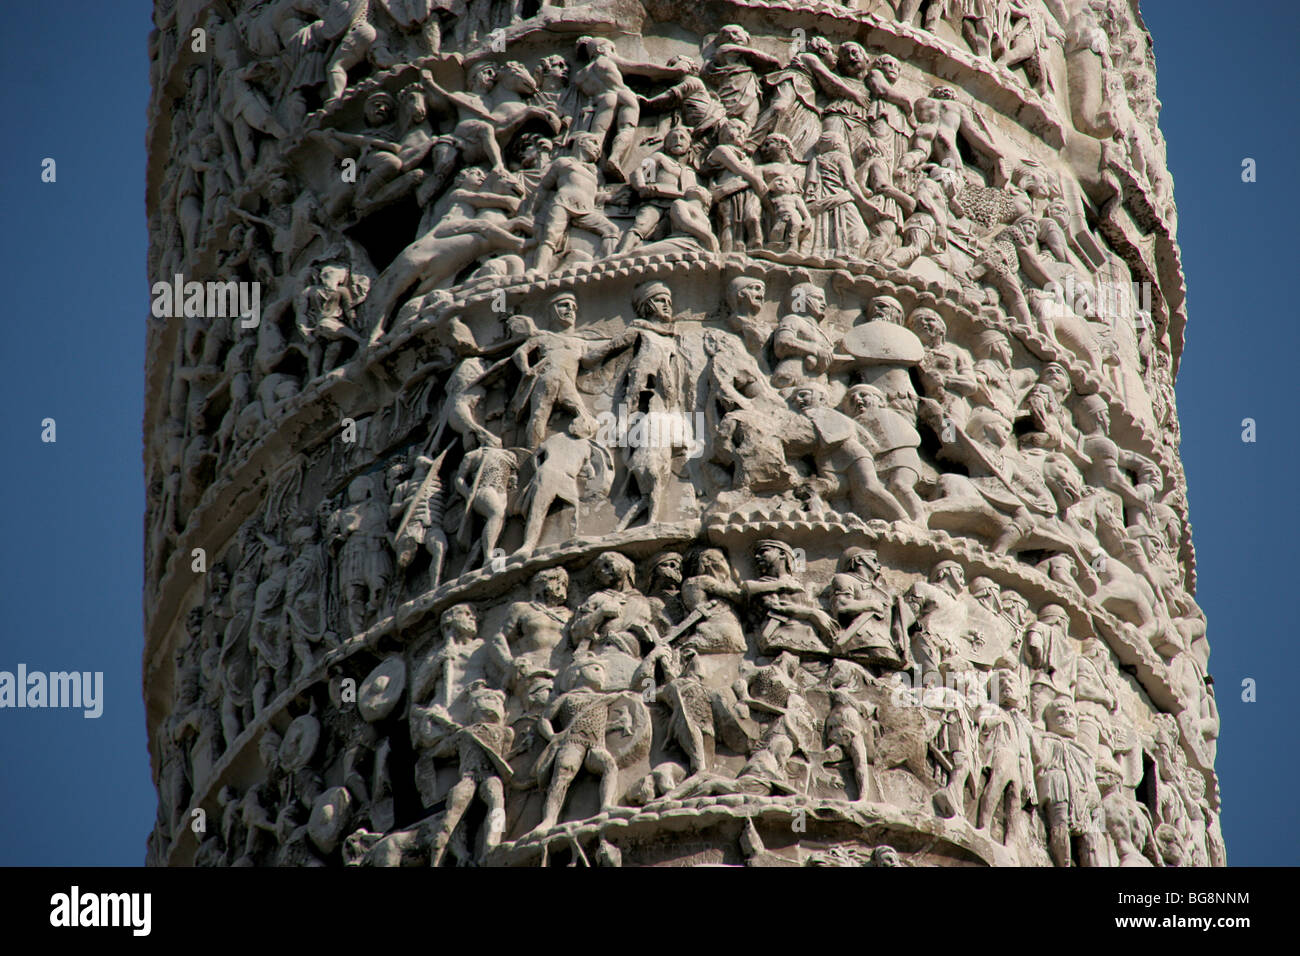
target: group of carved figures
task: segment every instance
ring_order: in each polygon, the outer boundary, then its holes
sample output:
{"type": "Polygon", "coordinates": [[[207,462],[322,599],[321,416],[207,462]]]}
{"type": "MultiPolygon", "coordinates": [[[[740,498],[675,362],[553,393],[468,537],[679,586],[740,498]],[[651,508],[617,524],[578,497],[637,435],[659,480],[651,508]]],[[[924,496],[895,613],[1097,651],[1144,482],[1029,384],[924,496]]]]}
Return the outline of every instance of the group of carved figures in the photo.
{"type": "MultiPolygon", "coordinates": [[[[898,772],[920,782],[925,807],[1019,852],[1040,843],[1057,866],[1221,863],[1223,850],[1200,770],[1188,766],[1180,738],[1211,758],[1219,724],[1206,668],[1205,620],[1185,586],[1180,478],[1111,435],[1114,402],[1176,446],[1169,334],[1158,310],[1107,311],[1108,286],[1129,287],[1130,269],[1094,231],[1100,214],[1077,187],[995,131],[953,86],[917,85],[893,56],[811,35],[791,49],[725,25],[693,55],[645,63],[602,36],[580,36],[568,56],[438,55],[442,29],[455,29],[459,48],[527,22],[526,4],[467,3],[454,22],[438,2],[273,0],[208,18],[210,60],[190,58],[160,197],[156,274],[250,279],[266,290],[258,327],[187,314],[175,343],[151,482],[154,581],[205,493],[310,386],[433,316],[440,351],[420,351],[418,427],[359,451],[312,450],[336,494],[246,521],[225,561],[213,566],[176,656],[173,709],[159,730],[159,786],[170,812],[153,837],[156,859],[190,825],[183,813],[231,748],[256,729],[263,782],[220,789],[221,822],[203,837],[195,861],[234,863],[481,861],[506,839],[589,811],[736,795],[908,803],[898,772]],[[977,540],[990,562],[1016,560],[1158,653],[1186,712],[1139,729],[1120,699],[1134,692],[1103,640],[1070,638],[1071,613],[941,561],[925,581],[891,587],[873,552],[850,548],[820,592],[787,542],[757,541],[743,582],[722,548],[662,552],[642,568],[612,549],[593,559],[574,607],[561,563],[537,572],[508,606],[452,605],[426,653],[380,661],[350,705],[322,692],[324,659],[417,595],[475,580],[554,548],[585,554],[595,536],[777,514],[875,536],[892,530],[947,547],[940,533],[977,540]],[[624,262],[632,273],[657,258],[726,264],[724,299],[713,312],[678,314],[671,278],[640,282],[613,333],[594,327],[583,288],[543,283],[575,265],[624,262]],[[533,285],[529,304],[487,322],[461,299],[513,277],[533,285]],[[831,307],[829,270],[871,276],[874,292],[831,307]],[[908,674],[936,675],[945,688],[909,689],[908,674]],[[940,289],[919,306],[907,285],[940,289]]],[[[1061,92],[1050,43],[1116,57],[1113,3],[1096,3],[1069,24],[1054,3],[900,0],[891,12],[902,22],[959,33],[975,55],[1020,70],[1044,96],[1061,92]]],[[[1117,135],[1102,157],[1168,194],[1157,142],[1117,135]]],[[[589,849],[599,863],[618,863],[619,848],[604,840],[589,849]]]]}
{"type": "MultiPolygon", "coordinates": [[[[829,323],[825,290],[810,282],[791,285],[773,323],[762,278],[741,275],[726,287],[726,316],[708,327],[679,320],[668,284],[651,280],[633,290],[634,319],[611,338],[578,328],[579,300],[571,291],[551,294],[539,321],[519,313],[506,320],[503,338],[478,346],[463,328],[461,358],[428,373],[439,408],[421,442],[349,482],[340,497],[278,520],[278,542],[255,520],[242,536],[263,546],[243,548],[235,590],[247,591],[254,604],[227,630],[226,643],[251,648],[250,700],[263,700],[284,683],[289,655],[305,667],[326,628],[319,607],[308,625],[293,617],[295,603],[337,594],[339,635],[356,635],[394,609],[402,594],[429,591],[450,579],[552,546],[580,546],[585,537],[717,514],[793,511],[807,519],[846,519],[973,537],[994,554],[1016,557],[1094,602],[1183,671],[1197,701],[1207,658],[1203,614],[1186,592],[1179,556],[1182,528],[1177,488],[1166,494],[1159,466],[1112,440],[1109,404],[1099,394],[1077,396],[1065,367],[1051,362],[1037,369],[1017,363],[1012,337],[993,328],[977,332],[973,352],[949,339],[939,311],[921,306],[907,314],[896,297],[877,294],[847,330],[829,323]],[[612,427],[611,408],[633,409],[640,422],[612,427]],[[597,395],[610,400],[598,413],[597,395]]],[[[224,707],[248,697],[231,686],[224,707]]]]}
{"type": "MultiPolygon", "coordinates": [[[[232,785],[221,788],[222,824],[203,837],[196,862],[319,864],[339,857],[351,863],[485,861],[509,834],[546,836],[560,820],[671,801],[735,796],[923,804],[955,826],[967,825],[1023,860],[1070,865],[1204,865],[1222,862],[1222,844],[1201,773],[1186,764],[1176,719],[1165,714],[1139,729],[1126,702],[1137,693],[1102,639],[1070,637],[1071,615],[1056,603],[1034,609],[1020,593],[983,576],[967,581],[961,564],[943,559],[925,579],[893,588],[874,550],[850,546],[831,575],[811,575],[802,551],[776,538],[752,545],[750,578],[741,581],[721,547],[669,550],[637,563],[615,550],[598,554],[581,577],[587,596],[571,604],[569,573],[560,565],[535,572],[515,601],[445,607],[435,635],[355,676],[352,702],[333,690],[349,665],[332,669],[328,701],[310,674],[313,638],[295,611],[301,591],[265,580],[240,603],[240,581],[214,580],[210,601],[191,612],[188,641],[179,650],[175,706],[164,727],[159,787],[174,814],[158,826],[158,852],[189,823],[185,811],[219,754],[293,674],[295,718],[279,733],[265,720],[258,743],[265,779],[240,795],[232,785]],[[416,792],[422,811],[398,813],[397,792],[416,792]],[[593,782],[578,811],[569,796],[576,780],[593,782]],[[286,613],[271,614],[265,592],[278,586],[286,613]],[[256,657],[244,671],[232,659],[246,644],[256,657]],[[283,629],[278,656],[266,653],[276,627],[283,629]]],[[[592,848],[600,862],[618,862],[618,848],[603,839],[592,848]]],[[[276,570],[284,564],[267,543],[261,560],[276,570]]]]}
{"type": "MultiPolygon", "coordinates": [[[[306,124],[303,116],[274,117],[269,102],[289,110],[299,92],[328,77],[327,105],[344,97],[348,69],[384,49],[376,67],[405,62],[372,23],[390,4],[354,4],[352,19],[297,1],[257,5],[228,23],[212,20],[212,62],[192,66],[185,94],[189,108],[172,126],[174,159],[162,189],[161,224],[177,232],[159,244],[158,274],[170,276],[202,258],[199,235],[214,237],[209,266],[219,279],[245,277],[268,289],[258,328],[243,330],[234,321],[189,314],[177,345],[163,457],[152,478],[166,500],[159,523],[180,527],[209,478],[255,437],[283,402],[426,309],[445,305],[446,289],[475,275],[542,275],[581,261],[658,252],[744,253],[798,260],[870,260],[949,287],[973,306],[996,304],[1023,331],[1044,336],[1150,414],[1156,431],[1177,442],[1167,335],[1138,305],[1108,313],[1109,287],[1129,288],[1129,271],[1093,237],[1081,199],[1038,161],[1020,158],[947,86],[911,99],[900,90],[901,65],[894,58],[816,37],[787,57],[762,52],[741,26],[726,26],[704,46],[701,60],[679,55],[663,65],[630,60],[603,37],[581,37],[571,60],[550,54],[530,69],[515,61],[478,60],[468,67],[462,90],[449,90],[419,59],[404,87],[365,94],[363,126],[306,124]],[[403,203],[419,210],[416,235],[381,271],[347,227],[403,203]],[[256,92],[278,75],[285,90],[256,92]],[[275,145],[288,137],[297,145],[285,156],[275,145]]],[[[963,22],[1003,22],[1005,17],[963,15],[963,22]]]]}

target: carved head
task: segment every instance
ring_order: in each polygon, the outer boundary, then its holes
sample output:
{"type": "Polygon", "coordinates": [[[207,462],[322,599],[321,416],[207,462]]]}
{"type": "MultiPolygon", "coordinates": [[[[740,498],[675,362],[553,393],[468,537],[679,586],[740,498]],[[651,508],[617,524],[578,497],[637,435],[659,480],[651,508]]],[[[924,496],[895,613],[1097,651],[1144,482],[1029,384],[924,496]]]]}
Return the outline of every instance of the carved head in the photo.
{"type": "Polygon", "coordinates": [[[399,93],[399,104],[402,112],[411,124],[421,124],[427,116],[427,104],[422,86],[414,83],[403,88],[399,93]]]}
{"type": "Polygon", "coordinates": [[[874,321],[883,321],[902,326],[904,313],[901,304],[896,298],[886,295],[878,295],[872,300],[869,310],[869,320],[874,321]]]}
{"type": "Polygon", "coordinates": [[[604,588],[623,590],[632,590],[636,567],[630,559],[618,552],[608,551],[601,554],[594,563],[594,575],[597,582],[604,588]]]}
{"type": "Polygon", "coordinates": [[[597,659],[593,657],[587,657],[574,662],[570,675],[570,685],[575,689],[587,689],[597,691],[602,690],[605,684],[606,672],[604,665],[597,659]]]}
{"type": "Polygon", "coordinates": [[[895,848],[887,845],[883,845],[878,847],[874,850],[871,858],[873,867],[902,867],[901,860],[895,848]]]}
{"type": "Polygon", "coordinates": [[[873,385],[861,384],[850,388],[845,397],[845,406],[851,415],[858,415],[872,409],[884,407],[887,402],[885,394],[873,385]]]}
{"type": "Polygon", "coordinates": [[[1011,439],[1012,425],[1007,419],[993,409],[982,406],[972,412],[967,422],[966,431],[978,441],[982,441],[996,449],[1003,449],[1011,439]]]}
{"type": "Polygon", "coordinates": [[[805,383],[797,388],[794,395],[794,403],[797,408],[804,409],[826,406],[828,401],[825,391],[820,386],[810,383],[805,383]]]}
{"type": "Polygon", "coordinates": [[[825,315],[827,303],[825,293],[822,288],[812,283],[804,282],[797,284],[791,288],[787,298],[787,311],[792,313],[809,315],[816,319],[820,319],[825,315]]]}
{"type": "Polygon", "coordinates": [[[1064,398],[1072,388],[1069,375],[1063,365],[1053,362],[1043,367],[1039,375],[1039,383],[1046,385],[1060,398],[1064,398]]]}
{"type": "Polygon", "coordinates": [[[734,24],[730,24],[721,28],[717,36],[717,45],[731,44],[738,45],[748,45],[752,42],[750,34],[741,26],[734,24]]]}
{"type": "Polygon", "coordinates": [[[1027,215],[1018,219],[1010,233],[1011,238],[1019,246],[1037,248],[1039,228],[1039,220],[1031,215],[1027,215]]]}
{"type": "Polygon", "coordinates": [[[874,581],[880,573],[881,569],[877,554],[874,550],[858,547],[850,547],[843,552],[839,562],[840,570],[856,574],[874,581]]]}
{"type": "Polygon", "coordinates": [[[909,315],[907,325],[918,337],[927,348],[934,348],[944,343],[946,336],[946,325],[937,311],[929,308],[918,308],[909,315]]]}
{"type": "Polygon", "coordinates": [[[930,583],[943,588],[955,596],[966,589],[966,581],[964,571],[961,565],[957,561],[944,560],[934,566],[930,575],[930,583]]]}
{"type": "Polygon", "coordinates": [[[726,295],[728,304],[734,314],[752,317],[762,309],[765,301],[766,286],[761,278],[750,276],[737,276],[729,282],[726,295]]]}
{"type": "Polygon", "coordinates": [[[535,95],[538,91],[538,84],[531,74],[524,65],[516,61],[509,61],[502,66],[499,76],[499,81],[508,89],[526,98],[535,95]]]}
{"type": "Polygon", "coordinates": [[[601,56],[613,55],[616,51],[615,45],[608,38],[588,36],[582,36],[576,41],[575,48],[578,59],[582,62],[590,62],[601,56]]]}
{"type": "Polygon", "coordinates": [[[549,299],[547,304],[550,313],[552,330],[563,331],[570,329],[575,325],[578,313],[577,299],[573,292],[564,291],[556,294],[549,299]]]}
{"type": "Polygon", "coordinates": [[[523,314],[516,314],[509,317],[506,322],[506,328],[509,335],[513,337],[523,336],[527,337],[537,334],[538,330],[531,317],[523,314]]]}
{"type": "Polygon", "coordinates": [[[1064,697],[1058,697],[1046,706],[1044,716],[1048,731],[1064,737],[1073,738],[1078,734],[1078,716],[1074,704],[1064,697]]]}
{"type": "Polygon", "coordinates": [[[289,180],[281,177],[275,179],[268,185],[266,195],[269,202],[274,206],[288,205],[292,203],[295,190],[289,180]]]}
{"type": "Polygon", "coordinates": [[[749,133],[749,125],[743,120],[736,118],[730,118],[719,125],[718,139],[721,144],[737,146],[745,146],[749,133]]]}
{"type": "Polygon", "coordinates": [[[1106,400],[1099,395],[1095,394],[1084,397],[1080,402],[1080,423],[1083,429],[1088,432],[1099,432],[1103,434],[1108,434],[1110,430],[1110,413],[1106,400]]]}
{"type": "Polygon", "coordinates": [[[993,609],[1001,609],[1001,590],[998,584],[988,577],[982,576],[976,576],[970,583],[970,593],[982,604],[993,609]]]}
{"type": "Polygon", "coordinates": [[[497,66],[492,63],[480,63],[471,69],[467,81],[467,87],[472,93],[481,94],[491,92],[496,86],[499,74],[497,66]]]}
{"type": "Polygon", "coordinates": [[[829,66],[833,66],[835,61],[835,57],[833,45],[825,36],[810,36],[807,41],[807,48],[809,52],[819,57],[829,66]]]}
{"type": "Polygon", "coordinates": [[[788,163],[792,161],[794,149],[792,141],[782,133],[772,133],[765,138],[760,146],[759,151],[760,158],[769,163],[788,163]]]}
{"type": "Polygon", "coordinates": [[[363,475],[356,478],[348,485],[347,494],[348,502],[354,504],[359,503],[370,497],[373,491],[373,487],[370,475],[363,475]]]}
{"type": "Polygon", "coordinates": [[[664,589],[670,589],[680,585],[682,580],[682,560],[681,555],[675,552],[662,552],[651,560],[647,572],[647,591],[653,591],[664,589]]]}
{"type": "Polygon", "coordinates": [[[779,577],[792,573],[795,563],[795,555],[793,549],[783,542],[775,539],[759,540],[754,549],[754,560],[759,573],[764,576],[779,577]]]}
{"type": "Polygon", "coordinates": [[[1068,632],[1069,622],[1068,614],[1062,606],[1054,604],[1047,604],[1040,609],[1037,616],[1039,623],[1055,629],[1062,634],[1068,632]]]}
{"type": "Polygon", "coordinates": [[[1015,621],[1022,622],[1028,618],[1028,600],[1016,590],[1010,589],[1004,589],[1001,596],[1002,611],[1015,621]]]}
{"type": "Polygon", "coordinates": [[[488,170],[478,166],[469,166],[460,170],[455,179],[456,188],[471,189],[476,189],[486,182],[488,175],[488,170]]]}
{"type": "Polygon", "coordinates": [[[569,579],[567,572],[563,567],[540,570],[530,579],[530,592],[534,600],[552,606],[560,606],[564,604],[567,598],[569,579]]]}
{"type": "Polygon", "coordinates": [[[478,624],[476,615],[472,605],[465,603],[454,605],[443,612],[439,621],[441,633],[444,639],[450,641],[469,639],[477,635],[478,624]]]}
{"type": "Polygon", "coordinates": [[[1025,690],[1016,671],[1009,669],[1000,669],[994,672],[999,706],[1006,710],[1013,711],[1023,710],[1025,704],[1025,690]]]}
{"type": "Polygon", "coordinates": [[[879,70],[889,83],[895,83],[901,74],[901,65],[898,60],[888,54],[884,54],[876,58],[873,65],[874,69],[879,70]]]}
{"type": "Polygon", "coordinates": [[[866,52],[860,44],[852,41],[847,41],[840,46],[837,62],[838,69],[842,74],[852,77],[862,77],[868,72],[868,58],[866,52]]]}
{"type": "Polygon", "coordinates": [[[981,332],[976,338],[974,346],[974,353],[976,358],[982,360],[990,360],[1008,368],[1012,362],[1012,355],[1010,343],[1006,335],[1000,331],[993,329],[988,329],[981,332]]]}
{"type": "Polygon", "coordinates": [[[723,551],[711,548],[700,552],[695,558],[694,564],[695,568],[695,573],[699,575],[725,579],[730,577],[730,566],[723,551]]]}
{"type": "Polygon", "coordinates": [[[671,289],[664,283],[659,281],[651,281],[637,286],[633,294],[633,304],[635,312],[639,318],[664,322],[672,322],[674,317],[671,289]]]}
{"type": "Polygon", "coordinates": [[[586,162],[593,162],[600,157],[603,146],[601,138],[597,135],[589,133],[578,133],[572,137],[571,144],[573,155],[586,162]]]}
{"type": "MultiPolygon", "coordinates": [[[[671,156],[683,156],[689,152],[691,144],[691,135],[684,127],[674,126],[665,134],[664,143],[664,149],[671,156]]],[[[723,124],[724,131],[727,124],[723,124]]]]}
{"type": "Polygon", "coordinates": [[[372,126],[384,125],[392,120],[396,109],[395,101],[391,95],[383,91],[378,91],[367,97],[364,107],[364,114],[366,122],[372,126]]]}
{"type": "Polygon", "coordinates": [[[534,77],[539,85],[543,87],[552,86],[557,88],[566,84],[569,76],[569,67],[567,61],[561,56],[553,54],[544,57],[539,61],[534,73],[534,77]]]}
{"type": "Polygon", "coordinates": [[[669,58],[666,64],[668,68],[682,70],[691,75],[698,75],[701,69],[701,65],[698,60],[686,55],[676,55],[669,58]]]}

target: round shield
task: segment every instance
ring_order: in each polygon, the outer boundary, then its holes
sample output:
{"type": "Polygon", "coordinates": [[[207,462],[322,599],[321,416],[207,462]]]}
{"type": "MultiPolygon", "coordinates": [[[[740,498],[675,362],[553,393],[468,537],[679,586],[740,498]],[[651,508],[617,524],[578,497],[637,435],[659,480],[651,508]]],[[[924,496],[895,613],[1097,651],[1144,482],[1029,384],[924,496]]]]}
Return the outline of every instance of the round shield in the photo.
{"type": "Polygon", "coordinates": [[[363,718],[368,722],[375,722],[388,716],[394,709],[403,695],[406,682],[406,671],[404,662],[400,656],[393,655],[380,664],[365,678],[358,691],[358,708],[363,718]]]}
{"type": "Polygon", "coordinates": [[[846,334],[842,346],[843,350],[866,364],[917,364],[924,358],[925,349],[918,337],[907,328],[886,321],[876,320],[852,327],[846,334]]]}
{"type": "Polygon", "coordinates": [[[292,721],[282,740],[279,752],[279,761],[282,768],[292,773],[305,767],[311,762],[319,742],[321,728],[316,718],[310,715],[303,715],[292,721]]]}
{"type": "Polygon", "coordinates": [[[352,799],[350,792],[343,786],[335,786],[323,792],[314,802],[307,826],[308,835],[314,844],[325,854],[332,853],[346,832],[350,822],[352,799]]]}

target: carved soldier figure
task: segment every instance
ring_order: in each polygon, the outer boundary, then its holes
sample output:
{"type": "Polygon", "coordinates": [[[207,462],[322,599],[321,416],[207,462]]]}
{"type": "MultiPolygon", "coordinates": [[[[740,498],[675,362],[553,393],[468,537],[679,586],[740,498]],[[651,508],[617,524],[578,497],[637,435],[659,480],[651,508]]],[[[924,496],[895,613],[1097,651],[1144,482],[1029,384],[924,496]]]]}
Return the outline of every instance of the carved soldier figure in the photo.
{"type": "Polygon", "coordinates": [[[874,442],[874,464],[877,474],[914,521],[924,522],[927,507],[916,491],[923,467],[918,451],[921,441],[914,419],[889,406],[885,393],[874,385],[859,384],[851,387],[845,397],[846,410],[857,424],[866,430],[874,442]]]}
{"type": "Polygon", "coordinates": [[[716,36],[711,57],[707,60],[701,73],[702,78],[714,87],[728,117],[740,121],[747,130],[753,128],[758,118],[762,101],[759,75],[778,68],[780,64],[777,59],[754,48],[749,33],[740,25],[730,24],[722,28],[716,36]]]}
{"type": "Polygon", "coordinates": [[[988,781],[982,785],[975,824],[981,831],[989,828],[1000,805],[1005,815],[1004,845],[1017,845],[1025,839],[1027,830],[1023,807],[1037,803],[1032,747],[1033,729],[1025,712],[1024,689],[1016,673],[1010,670],[995,671],[998,700],[983,703],[975,716],[979,745],[979,765],[976,772],[976,780],[982,780],[984,771],[988,773],[988,781]]]}
{"type": "Polygon", "coordinates": [[[773,355],[777,361],[771,380],[774,387],[781,389],[793,387],[805,381],[824,381],[834,355],[834,344],[820,324],[826,313],[826,295],[820,287],[810,283],[800,283],[790,290],[786,312],[779,321],[771,341],[773,355]]]}
{"type": "Polygon", "coordinates": [[[899,647],[894,628],[894,597],[884,588],[879,561],[874,551],[856,547],[845,549],[829,587],[829,604],[841,628],[832,650],[836,655],[867,663],[894,668],[905,666],[907,656],[904,649],[899,647]]]}
{"type": "Polygon", "coordinates": [[[835,749],[851,763],[856,788],[855,802],[862,803],[872,800],[872,779],[868,755],[867,740],[871,732],[868,721],[875,719],[876,707],[853,697],[852,689],[861,683],[861,676],[854,665],[837,662],[828,676],[830,705],[825,721],[825,739],[833,758],[835,749]]]}
{"type": "Polygon", "coordinates": [[[666,215],[671,233],[681,233],[694,239],[707,249],[716,250],[717,243],[708,224],[707,213],[709,194],[700,184],[690,156],[691,136],[683,127],[673,127],[665,134],[663,149],[650,154],[634,169],[630,177],[630,184],[640,200],[632,225],[619,242],[618,251],[625,252],[636,248],[655,236],[666,215]]]}
{"type": "Polygon", "coordinates": [[[650,281],[635,287],[632,302],[638,318],[609,345],[609,357],[630,350],[632,354],[616,393],[631,414],[640,413],[641,437],[628,440],[624,455],[627,476],[619,492],[627,492],[634,482],[640,497],[618,522],[620,531],[630,525],[633,519],[644,511],[650,524],[666,519],[673,454],[689,437],[684,433],[686,390],[686,368],[673,325],[676,318],[671,290],[661,281],[650,281]]]}
{"type": "Polygon", "coordinates": [[[374,493],[373,478],[361,475],[350,483],[347,492],[347,503],[330,517],[327,530],[332,548],[338,550],[338,580],[345,600],[349,626],[353,634],[364,630],[366,621],[378,612],[386,598],[392,575],[392,560],[389,548],[387,508],[374,493]]]}
{"type": "Polygon", "coordinates": [[[1039,610],[1037,622],[1031,625],[1026,634],[1024,652],[1032,672],[1030,692],[1030,713],[1035,723],[1040,723],[1049,704],[1058,699],[1064,699],[1073,702],[1077,665],[1077,656],[1068,637],[1069,617],[1060,605],[1048,604],[1039,610]]]}
{"type": "Polygon", "coordinates": [[[557,698],[537,725],[542,737],[550,742],[535,767],[536,779],[541,780],[550,774],[541,820],[534,832],[546,831],[557,824],[570,786],[579,771],[584,767],[600,777],[600,804],[602,811],[615,805],[617,794],[618,768],[614,758],[607,748],[605,739],[609,721],[610,694],[604,693],[605,670],[598,660],[588,658],[575,661],[573,669],[573,689],[557,698]],[[561,721],[561,729],[557,732],[552,722],[561,721]]]}
{"type": "Polygon", "coordinates": [[[861,517],[882,518],[886,520],[904,520],[909,516],[900,503],[879,480],[873,462],[874,440],[852,419],[827,405],[825,393],[819,388],[811,385],[800,385],[795,392],[795,405],[811,421],[816,434],[814,453],[820,478],[827,486],[826,491],[831,494],[845,490],[852,502],[854,512],[861,517]]]}
{"type": "Polygon", "coordinates": [[[442,744],[434,749],[435,755],[446,755],[453,752],[457,755],[459,779],[448,792],[446,809],[438,831],[430,845],[430,866],[440,865],[453,833],[476,795],[487,809],[486,832],[484,838],[485,856],[500,843],[506,825],[504,786],[514,776],[505,758],[513,741],[513,732],[505,723],[505,694],[477,680],[467,690],[469,719],[465,725],[458,724],[436,705],[427,711],[429,718],[447,731],[442,744]]]}
{"type": "Polygon", "coordinates": [[[609,689],[623,689],[629,685],[633,671],[641,661],[643,647],[658,643],[659,635],[654,624],[654,612],[650,601],[634,587],[634,566],[628,558],[616,552],[605,552],[598,557],[593,566],[594,578],[601,589],[592,593],[579,608],[572,623],[571,634],[575,658],[594,655],[602,665],[602,680],[609,689]]]}
{"type": "Polygon", "coordinates": [[[766,301],[766,285],[760,277],[742,275],[731,279],[727,285],[726,298],[728,309],[727,323],[731,330],[741,336],[748,351],[755,356],[759,355],[769,335],[769,331],[759,317],[766,301]]]}
{"type": "Polygon", "coordinates": [[[743,592],[755,614],[759,632],[757,647],[762,654],[777,654],[783,651],[824,654],[828,652],[828,646],[837,629],[834,619],[823,611],[808,594],[804,583],[795,576],[796,561],[793,549],[782,541],[766,538],[755,545],[753,555],[758,577],[743,584],[743,592]]]}
{"type": "Polygon", "coordinates": [[[1096,768],[1091,756],[1077,740],[1078,722],[1074,705],[1068,699],[1060,698],[1049,703],[1044,712],[1047,730],[1036,732],[1032,739],[1038,797],[1046,815],[1050,853],[1057,867],[1069,867],[1072,862],[1072,837],[1082,837],[1082,848],[1078,866],[1101,866],[1103,825],[1101,799],[1096,780],[1096,768]]]}
{"type": "Polygon", "coordinates": [[[544,523],[554,503],[558,501],[573,509],[570,541],[579,537],[579,512],[582,500],[590,495],[579,486],[584,482],[590,490],[595,482],[597,472],[612,476],[613,460],[607,449],[592,440],[595,424],[584,418],[576,418],[569,425],[568,434],[555,434],[545,439],[536,450],[531,463],[532,475],[521,494],[518,507],[526,515],[523,540],[518,553],[525,554],[535,550],[541,538],[544,523]]]}
{"type": "Polygon", "coordinates": [[[707,164],[720,170],[712,183],[711,198],[718,221],[721,253],[728,253],[762,246],[762,200],[768,188],[750,157],[747,143],[749,128],[741,119],[731,118],[721,123],[718,133],[718,143],[706,158],[707,164]]]}
{"type": "MultiPolygon", "coordinates": [[[[399,519],[399,525],[392,538],[397,568],[400,572],[408,567],[422,548],[430,556],[429,589],[437,588],[440,582],[448,543],[442,525],[444,504],[443,483],[440,473],[446,451],[435,460],[416,454],[411,475],[392,484],[389,520],[399,519]]],[[[399,474],[405,471],[405,462],[399,462],[395,467],[399,474]]]]}
{"type": "Polygon", "coordinates": [[[512,316],[506,325],[513,335],[524,337],[524,341],[512,354],[512,361],[523,374],[523,379],[510,404],[510,410],[520,415],[528,407],[527,447],[537,449],[545,435],[553,409],[558,406],[575,417],[592,421],[577,388],[576,381],[580,369],[604,351],[571,331],[577,318],[577,301],[572,292],[559,292],[548,301],[552,329],[540,332],[525,315],[512,316]]]}
{"type": "Polygon", "coordinates": [[[411,686],[411,701],[416,702],[430,699],[454,717],[461,713],[463,695],[476,680],[497,678],[509,655],[500,635],[490,644],[478,636],[478,619],[472,605],[463,603],[454,605],[443,612],[439,621],[441,641],[425,656],[415,671],[411,686]]]}
{"type": "Polygon", "coordinates": [[[592,133],[577,133],[572,140],[573,155],[554,159],[539,183],[533,200],[537,210],[534,230],[538,243],[532,264],[534,272],[545,275],[555,268],[559,247],[571,228],[576,227],[596,234],[601,241],[600,254],[605,257],[615,250],[621,231],[601,211],[607,194],[599,187],[596,163],[601,154],[601,139],[592,133]]]}
{"type": "Polygon", "coordinates": [[[547,670],[558,671],[565,646],[565,634],[574,612],[566,606],[569,580],[567,572],[561,567],[539,570],[529,581],[530,600],[512,603],[499,633],[507,645],[512,659],[516,688],[531,675],[547,670]]]}
{"type": "Polygon", "coordinates": [[[650,98],[638,97],[643,113],[658,113],[674,111],[688,130],[695,141],[703,140],[715,133],[719,124],[727,118],[727,113],[719,99],[705,84],[699,75],[702,66],[690,57],[678,55],[667,60],[667,68],[685,70],[687,75],[666,90],[650,98]]]}
{"type": "Polygon", "coordinates": [[[484,446],[468,451],[452,481],[463,500],[463,513],[456,539],[460,547],[467,552],[466,568],[472,566],[475,553],[481,557],[481,565],[487,566],[497,557],[496,546],[509,511],[517,484],[518,461],[513,450],[484,446]],[[481,537],[472,547],[469,542],[473,514],[483,518],[481,537]]]}
{"type": "Polygon", "coordinates": [[[933,309],[919,307],[910,314],[907,321],[908,327],[914,331],[925,347],[925,356],[919,367],[919,377],[926,396],[938,403],[944,410],[944,428],[949,420],[958,428],[964,427],[971,410],[966,398],[974,394],[977,384],[970,355],[963,348],[946,340],[946,326],[939,314],[933,309]]]}

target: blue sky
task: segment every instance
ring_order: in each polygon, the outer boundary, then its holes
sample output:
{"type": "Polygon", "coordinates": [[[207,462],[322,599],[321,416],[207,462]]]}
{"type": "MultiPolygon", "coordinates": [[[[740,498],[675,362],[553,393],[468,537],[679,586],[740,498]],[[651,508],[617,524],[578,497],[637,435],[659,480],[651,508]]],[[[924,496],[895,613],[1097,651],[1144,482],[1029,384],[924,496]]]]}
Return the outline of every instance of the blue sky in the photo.
{"type": "MultiPolygon", "coordinates": [[[[0,710],[0,864],[140,864],[154,815],[140,689],[143,490],[141,447],[144,330],[149,307],[143,177],[149,4],[140,0],[48,0],[40,5],[8,3],[0,39],[0,114],[6,146],[0,155],[0,254],[8,296],[0,366],[0,543],[0,667],[105,672],[104,716],[89,721],[76,711],[0,710]],[[41,183],[41,161],[56,159],[57,182],[41,183]],[[39,440],[44,418],[56,419],[57,442],[39,440]]],[[[1180,213],[1180,240],[1188,278],[1190,321],[1178,392],[1200,580],[1198,598],[1207,613],[1223,728],[1218,757],[1229,859],[1235,865],[1300,863],[1300,830],[1291,801],[1297,788],[1294,679],[1300,676],[1291,545],[1299,531],[1291,488],[1297,463],[1294,401],[1286,368],[1298,355],[1290,234],[1296,219],[1294,77],[1294,37],[1300,34],[1300,9],[1285,0],[1253,2],[1250,16],[1230,15],[1221,0],[1155,0],[1142,5],[1156,44],[1162,114],[1180,213]],[[1258,442],[1242,443],[1242,418],[1257,421],[1258,442]],[[1241,182],[1241,162],[1256,159],[1257,182],[1241,182]],[[1245,678],[1257,681],[1257,702],[1240,700],[1245,678]]]]}

